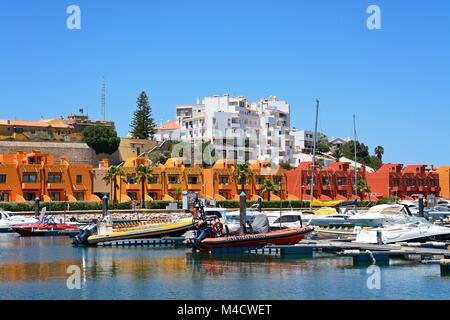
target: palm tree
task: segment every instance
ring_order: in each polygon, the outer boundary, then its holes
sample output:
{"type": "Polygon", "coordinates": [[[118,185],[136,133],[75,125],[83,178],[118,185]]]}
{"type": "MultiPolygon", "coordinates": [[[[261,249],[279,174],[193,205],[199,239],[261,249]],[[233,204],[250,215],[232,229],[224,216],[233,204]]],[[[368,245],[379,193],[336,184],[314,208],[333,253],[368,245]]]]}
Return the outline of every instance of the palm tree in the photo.
{"type": "Polygon", "coordinates": [[[357,192],[360,196],[361,200],[362,201],[364,197],[364,194],[370,192],[370,189],[366,182],[363,180],[358,180],[357,185],[357,192]]]}
{"type": "Polygon", "coordinates": [[[271,192],[275,192],[278,191],[278,186],[274,184],[275,183],[271,180],[265,180],[261,190],[260,192],[260,196],[261,195],[267,192],[268,196],[268,200],[270,203],[270,196],[271,192]]]}
{"type": "Polygon", "coordinates": [[[170,194],[176,201],[177,199],[177,205],[178,207],[179,200],[182,194],[183,193],[181,188],[177,187],[179,188],[174,189],[170,194]]]}
{"type": "Polygon", "coordinates": [[[111,184],[113,181],[112,185],[114,189],[113,192],[113,202],[117,204],[117,196],[116,192],[118,188],[117,181],[118,176],[120,180],[124,179],[125,175],[125,173],[121,167],[119,166],[111,166],[107,171],[103,179],[107,184],[111,184]]]}
{"type": "Polygon", "coordinates": [[[235,168],[235,179],[238,181],[240,181],[242,190],[244,193],[245,185],[245,180],[252,176],[252,171],[247,163],[243,163],[245,164],[237,164],[235,168]]]}
{"type": "Polygon", "coordinates": [[[135,172],[134,174],[138,182],[141,182],[141,193],[142,197],[141,206],[144,210],[145,208],[145,185],[146,181],[149,181],[153,176],[152,171],[153,173],[153,167],[150,166],[140,165],[136,167],[135,172]]]}
{"type": "Polygon", "coordinates": [[[334,148],[332,152],[332,156],[335,160],[335,162],[339,162],[342,157],[343,157],[343,153],[342,153],[341,149],[336,147],[337,148],[334,148]]]}
{"type": "Polygon", "coordinates": [[[382,159],[384,152],[384,148],[381,146],[377,146],[374,151],[375,153],[375,154],[380,161],[382,161],[382,159]]]}

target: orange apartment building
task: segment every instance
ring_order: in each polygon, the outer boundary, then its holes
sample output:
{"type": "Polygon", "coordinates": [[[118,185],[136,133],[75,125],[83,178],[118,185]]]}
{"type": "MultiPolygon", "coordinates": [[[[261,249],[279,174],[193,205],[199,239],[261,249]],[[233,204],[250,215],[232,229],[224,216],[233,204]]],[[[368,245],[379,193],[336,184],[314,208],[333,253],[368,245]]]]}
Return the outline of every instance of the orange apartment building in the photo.
{"type": "Polygon", "coordinates": [[[423,195],[426,197],[432,194],[436,196],[440,196],[439,178],[439,174],[426,169],[426,165],[411,165],[404,168],[402,164],[385,164],[375,172],[367,174],[367,181],[371,191],[379,197],[390,198],[413,199],[419,195],[423,195]]]}
{"type": "Polygon", "coordinates": [[[53,157],[35,150],[30,153],[18,152],[16,154],[0,155],[0,201],[7,202],[19,202],[32,201],[37,197],[46,202],[55,201],[67,201],[71,202],[82,201],[101,201],[98,197],[92,194],[92,171],[90,165],[70,165],[63,157],[58,164],[54,163],[53,157]]]}
{"type": "MultiPolygon", "coordinates": [[[[210,182],[205,184],[205,191],[206,197],[210,199],[214,197],[217,200],[239,200],[239,196],[242,189],[241,181],[235,180],[235,161],[223,159],[216,162],[212,168],[207,169],[203,169],[204,180],[210,182]]],[[[251,177],[247,178],[244,184],[244,190],[248,200],[257,200],[259,195],[267,200],[267,194],[260,194],[265,180],[272,180],[276,186],[280,186],[277,191],[278,195],[271,193],[271,200],[279,200],[281,195],[281,199],[289,199],[296,200],[296,197],[289,197],[287,190],[287,186],[286,171],[279,166],[276,170],[270,167],[270,162],[266,161],[254,161],[249,164],[252,173],[251,177]]]]}
{"type": "MultiPolygon", "coordinates": [[[[195,192],[201,197],[218,200],[239,200],[239,194],[241,190],[241,184],[235,180],[235,165],[234,161],[226,160],[220,160],[211,168],[204,169],[197,164],[193,166],[185,166],[183,158],[169,158],[165,164],[153,168],[152,176],[147,182],[144,187],[146,201],[157,200],[174,201],[174,192],[178,190],[191,192],[195,192]]],[[[284,200],[290,198],[295,200],[295,197],[289,197],[287,190],[287,182],[285,171],[280,167],[271,170],[269,162],[256,161],[250,164],[252,175],[245,183],[245,189],[248,199],[257,200],[265,180],[271,180],[277,185],[281,184],[281,192],[278,192],[284,200]]],[[[142,185],[135,179],[134,174],[138,165],[150,165],[150,161],[144,158],[134,157],[129,159],[121,166],[126,175],[121,180],[118,176],[117,181],[120,191],[119,201],[126,202],[133,200],[142,201],[142,185]]],[[[271,192],[271,200],[279,200],[279,196],[271,192]]],[[[267,199],[267,194],[262,195],[262,197],[267,199]]]]}
{"type": "Polygon", "coordinates": [[[439,168],[435,171],[434,172],[438,174],[439,178],[439,184],[441,191],[441,195],[443,198],[450,199],[450,166],[445,166],[447,167],[441,167],[439,168]]]}
{"type": "MultiPolygon", "coordinates": [[[[360,199],[354,193],[354,186],[355,172],[350,167],[350,163],[344,162],[336,162],[331,164],[325,168],[320,168],[318,161],[315,166],[314,177],[314,190],[313,197],[322,201],[333,200],[349,200],[360,199]]],[[[301,162],[297,168],[287,172],[288,192],[294,195],[301,200],[310,200],[312,176],[312,162],[301,162]]],[[[366,176],[365,166],[357,170],[357,179],[366,181],[366,176]]]]}

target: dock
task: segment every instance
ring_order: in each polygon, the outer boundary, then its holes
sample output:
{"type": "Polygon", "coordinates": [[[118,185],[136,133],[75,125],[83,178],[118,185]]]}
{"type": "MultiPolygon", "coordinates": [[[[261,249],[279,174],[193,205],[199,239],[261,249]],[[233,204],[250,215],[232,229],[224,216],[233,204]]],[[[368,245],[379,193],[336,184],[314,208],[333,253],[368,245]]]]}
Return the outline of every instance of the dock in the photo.
{"type": "Polygon", "coordinates": [[[165,238],[157,238],[137,239],[119,240],[103,242],[96,245],[99,247],[143,247],[164,248],[175,248],[184,247],[183,241],[186,239],[182,237],[167,237],[165,238]]]}

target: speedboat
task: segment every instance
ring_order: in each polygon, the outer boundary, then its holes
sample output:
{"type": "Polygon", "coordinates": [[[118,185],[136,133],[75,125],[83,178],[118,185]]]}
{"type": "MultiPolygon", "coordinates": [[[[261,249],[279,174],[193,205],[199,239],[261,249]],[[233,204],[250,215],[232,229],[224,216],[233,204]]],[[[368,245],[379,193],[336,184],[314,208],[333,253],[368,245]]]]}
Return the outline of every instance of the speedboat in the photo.
{"type": "Polygon", "coordinates": [[[279,212],[275,211],[265,213],[268,219],[270,228],[272,230],[276,230],[301,227],[303,225],[302,218],[302,213],[299,211],[283,211],[279,212]]]}
{"type": "Polygon", "coordinates": [[[50,217],[45,217],[44,219],[37,223],[26,224],[18,225],[12,227],[13,232],[17,233],[21,236],[29,237],[30,236],[68,236],[75,235],[81,231],[79,227],[61,223],[57,223],[50,217]]]}
{"type": "Polygon", "coordinates": [[[85,227],[74,237],[73,242],[74,245],[96,245],[103,242],[131,239],[154,238],[173,236],[180,236],[184,234],[193,227],[193,221],[192,217],[185,218],[171,215],[167,215],[150,220],[142,221],[125,222],[116,224],[113,224],[110,215],[106,215],[98,224],[95,224],[85,227]]]}
{"type": "Polygon", "coordinates": [[[296,244],[313,231],[313,227],[297,228],[292,228],[269,232],[268,230],[269,224],[267,216],[260,214],[254,216],[253,222],[249,223],[249,227],[245,229],[244,234],[241,235],[231,234],[225,229],[223,224],[219,219],[211,218],[202,219],[197,226],[196,234],[194,238],[185,240],[186,246],[202,252],[209,252],[217,249],[236,248],[259,248],[268,245],[292,245],[296,244]]]}
{"type": "Polygon", "coordinates": [[[7,211],[0,211],[0,233],[14,232],[12,229],[12,227],[28,224],[38,223],[37,219],[30,217],[18,216],[14,216],[11,212],[7,211]]]}
{"type": "Polygon", "coordinates": [[[450,218],[450,205],[446,205],[442,204],[437,206],[430,210],[425,210],[424,212],[424,216],[427,220],[434,221],[439,221],[446,220],[450,218]]]}
{"type": "Polygon", "coordinates": [[[412,217],[409,223],[393,225],[382,227],[369,229],[367,228],[360,228],[357,232],[356,238],[354,242],[361,243],[365,243],[378,244],[378,239],[377,234],[381,232],[381,242],[387,244],[401,242],[415,242],[438,241],[450,240],[450,228],[435,225],[423,219],[412,217]]]}
{"type": "Polygon", "coordinates": [[[353,223],[348,219],[353,215],[352,211],[348,211],[346,207],[342,211],[338,211],[334,208],[322,208],[310,213],[303,214],[302,218],[305,223],[310,225],[322,227],[326,226],[327,227],[346,227],[353,226],[353,223]]]}
{"type": "Polygon", "coordinates": [[[367,227],[379,227],[387,224],[404,223],[412,215],[404,205],[396,204],[385,204],[383,205],[377,205],[368,209],[366,212],[358,212],[348,218],[348,221],[356,226],[367,227]]]}

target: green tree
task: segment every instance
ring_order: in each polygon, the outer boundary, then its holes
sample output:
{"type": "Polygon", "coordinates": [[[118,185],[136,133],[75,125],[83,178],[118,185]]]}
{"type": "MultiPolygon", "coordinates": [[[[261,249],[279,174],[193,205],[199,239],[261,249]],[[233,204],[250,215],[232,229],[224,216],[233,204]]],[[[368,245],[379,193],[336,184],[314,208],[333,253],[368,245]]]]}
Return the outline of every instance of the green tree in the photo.
{"type": "Polygon", "coordinates": [[[117,166],[111,166],[107,171],[103,179],[107,184],[111,184],[113,188],[113,202],[117,204],[117,191],[118,187],[117,183],[117,179],[118,177],[121,182],[125,177],[125,173],[123,169],[121,167],[117,166]]]}
{"type": "Polygon", "coordinates": [[[118,150],[120,143],[120,139],[117,135],[117,133],[112,127],[106,126],[95,125],[93,126],[89,126],[84,129],[82,133],[83,137],[83,141],[90,147],[98,154],[102,153],[111,154],[118,150]]]}
{"type": "Polygon", "coordinates": [[[335,160],[335,162],[339,162],[342,157],[343,157],[343,153],[342,153],[341,149],[336,147],[332,149],[332,156],[335,160]]]}
{"type": "Polygon", "coordinates": [[[157,151],[152,152],[148,155],[148,159],[151,160],[154,165],[161,164],[165,164],[165,162],[169,159],[171,155],[170,151],[167,150],[163,152],[157,151]]]}
{"type": "MultiPolygon", "coordinates": [[[[344,156],[350,159],[353,159],[355,155],[355,144],[353,140],[351,140],[344,144],[341,148],[341,150],[344,156]]],[[[369,148],[364,144],[357,141],[356,144],[356,154],[357,158],[365,158],[369,157],[369,148]]]]}
{"type": "Polygon", "coordinates": [[[181,197],[183,192],[181,188],[179,187],[177,187],[177,188],[173,190],[170,194],[177,202],[177,206],[179,203],[179,201],[181,197]]]}
{"type": "Polygon", "coordinates": [[[137,103],[137,108],[134,115],[131,125],[131,136],[135,139],[153,139],[155,132],[155,123],[152,117],[152,112],[151,108],[149,104],[148,97],[144,90],[142,91],[138,98],[137,103]]]}
{"type": "Polygon", "coordinates": [[[245,188],[245,180],[251,177],[252,175],[252,171],[247,163],[243,163],[245,164],[237,164],[235,167],[235,179],[241,183],[241,188],[243,192],[245,188]]]}
{"type": "Polygon", "coordinates": [[[141,206],[144,210],[145,206],[145,185],[146,181],[149,181],[153,176],[152,171],[153,173],[153,169],[151,166],[139,165],[135,170],[135,176],[137,180],[137,181],[141,183],[141,193],[142,197],[141,206]]]}
{"type": "Polygon", "coordinates": [[[362,202],[364,199],[364,194],[370,192],[370,189],[366,182],[363,180],[358,180],[357,185],[357,192],[359,195],[362,202]]]}
{"type": "Polygon", "coordinates": [[[381,146],[377,146],[374,151],[375,154],[380,161],[382,161],[382,158],[384,154],[384,148],[381,146]]]}
{"type": "Polygon", "coordinates": [[[268,197],[268,201],[270,202],[270,196],[272,192],[277,192],[278,190],[278,186],[274,184],[275,183],[271,180],[265,180],[259,195],[264,195],[262,194],[267,193],[268,197]]]}
{"type": "Polygon", "coordinates": [[[317,151],[321,153],[326,153],[330,151],[331,150],[331,146],[329,141],[326,135],[322,133],[318,133],[317,135],[317,139],[316,143],[317,151]]]}

